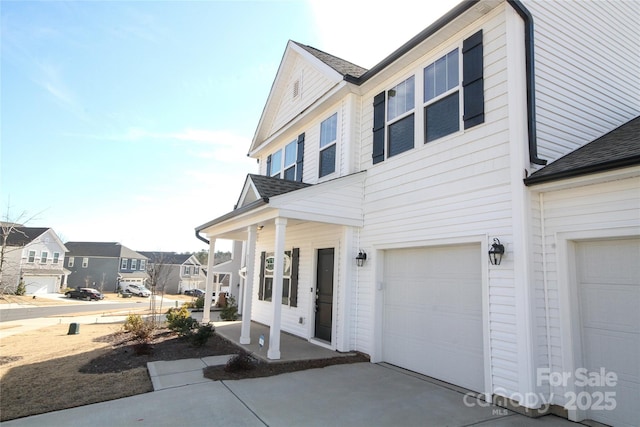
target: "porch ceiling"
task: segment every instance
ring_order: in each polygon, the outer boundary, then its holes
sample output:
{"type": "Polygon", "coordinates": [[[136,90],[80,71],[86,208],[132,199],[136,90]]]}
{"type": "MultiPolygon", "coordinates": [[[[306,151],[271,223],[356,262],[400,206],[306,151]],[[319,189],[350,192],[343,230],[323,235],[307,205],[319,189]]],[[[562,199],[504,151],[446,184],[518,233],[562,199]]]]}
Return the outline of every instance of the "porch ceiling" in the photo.
{"type": "Polygon", "coordinates": [[[366,172],[361,172],[268,198],[262,198],[228,213],[196,228],[196,232],[211,238],[235,240],[247,240],[247,228],[252,225],[260,227],[267,227],[273,224],[276,217],[288,218],[288,226],[306,222],[314,222],[359,227],[363,226],[363,185],[366,172]]]}

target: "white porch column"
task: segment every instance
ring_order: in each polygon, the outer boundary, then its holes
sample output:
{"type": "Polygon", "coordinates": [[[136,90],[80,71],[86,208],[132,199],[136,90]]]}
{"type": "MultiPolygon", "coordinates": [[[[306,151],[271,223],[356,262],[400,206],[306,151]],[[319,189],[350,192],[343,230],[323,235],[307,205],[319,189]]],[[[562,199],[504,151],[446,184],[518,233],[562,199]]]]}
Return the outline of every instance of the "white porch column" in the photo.
{"type": "Polygon", "coordinates": [[[269,345],[267,356],[270,359],[280,359],[280,345],[281,313],[283,281],[284,253],[285,235],[287,220],[286,218],[275,218],[275,236],[274,259],[273,287],[272,290],[272,319],[270,328],[269,345]]]}
{"type": "Polygon", "coordinates": [[[254,280],[255,252],[256,245],[257,227],[256,225],[249,225],[248,230],[247,247],[245,259],[246,264],[246,276],[243,297],[242,317],[240,343],[243,344],[250,344],[251,340],[250,335],[250,329],[252,304],[252,300],[254,280]]]}
{"type": "Polygon", "coordinates": [[[210,323],[210,317],[211,303],[213,292],[213,279],[214,275],[213,271],[215,251],[215,245],[216,239],[211,237],[209,245],[209,251],[207,269],[206,285],[204,299],[204,303],[202,323],[210,323]]]}

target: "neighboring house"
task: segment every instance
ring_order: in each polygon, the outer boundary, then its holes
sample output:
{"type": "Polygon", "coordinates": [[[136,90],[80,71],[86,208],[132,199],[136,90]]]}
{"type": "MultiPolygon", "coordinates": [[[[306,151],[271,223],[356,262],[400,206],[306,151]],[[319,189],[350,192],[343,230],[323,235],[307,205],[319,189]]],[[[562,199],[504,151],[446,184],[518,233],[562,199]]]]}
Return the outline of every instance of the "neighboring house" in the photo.
{"type": "Polygon", "coordinates": [[[153,269],[158,268],[156,285],[161,287],[165,293],[174,294],[179,294],[188,289],[193,289],[197,288],[204,289],[206,278],[205,272],[197,258],[191,254],[178,254],[174,252],[154,252],[140,251],[138,252],[149,259],[148,269],[153,269]]]}
{"type": "Polygon", "coordinates": [[[68,253],[65,259],[65,267],[71,271],[68,280],[69,287],[93,287],[103,291],[116,292],[120,284],[127,283],[132,283],[144,285],[148,277],[146,271],[147,257],[116,242],[67,242],[68,253]]]}
{"type": "Polygon", "coordinates": [[[20,280],[25,284],[27,294],[52,293],[58,292],[65,285],[68,272],[63,266],[65,254],[67,249],[55,232],[50,228],[16,226],[16,227],[7,226],[11,231],[8,235],[2,269],[2,291],[15,292],[20,280]]]}
{"type": "Polygon", "coordinates": [[[248,153],[259,162],[258,174],[249,174],[233,211],[196,228],[196,237],[209,242],[212,261],[216,239],[243,241],[243,317],[241,342],[250,343],[250,319],[270,326],[267,357],[279,359],[281,330],[339,351],[360,351],[370,355],[372,362],[387,362],[484,394],[489,401],[538,413],[565,405],[571,420],[593,419],[607,424],[634,425],[640,417],[640,309],[640,164],[638,116],[640,112],[639,2],[606,2],[494,0],[462,3],[368,71],[312,47],[289,41],[248,153]],[[578,382],[578,372],[601,374],[600,367],[617,375],[616,386],[606,387],[578,382]],[[583,402],[601,398],[607,396],[606,411],[583,402]]]}

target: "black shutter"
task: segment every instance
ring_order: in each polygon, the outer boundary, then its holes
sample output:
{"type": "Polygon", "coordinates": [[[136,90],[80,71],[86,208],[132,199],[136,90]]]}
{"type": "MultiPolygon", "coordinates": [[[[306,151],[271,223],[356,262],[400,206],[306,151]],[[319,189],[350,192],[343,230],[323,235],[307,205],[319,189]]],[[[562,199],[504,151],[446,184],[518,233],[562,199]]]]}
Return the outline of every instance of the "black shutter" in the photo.
{"type": "Polygon", "coordinates": [[[304,150],[305,132],[298,136],[297,146],[296,175],[295,180],[302,183],[303,177],[303,172],[304,154],[304,150]]]}
{"type": "Polygon", "coordinates": [[[464,112],[463,118],[464,122],[464,128],[467,129],[484,122],[484,98],[483,75],[483,58],[482,29],[464,41],[463,42],[463,70],[464,112]]]}
{"type": "Polygon", "coordinates": [[[264,274],[265,266],[266,252],[261,252],[261,256],[260,269],[259,278],[260,276],[258,294],[259,300],[263,300],[264,298],[264,274]]]}
{"type": "Polygon", "coordinates": [[[373,108],[374,108],[373,129],[373,151],[372,156],[374,164],[384,161],[384,154],[385,124],[385,92],[382,92],[374,97],[373,108]]]}
{"type": "Polygon", "coordinates": [[[266,176],[270,176],[271,174],[271,156],[270,154],[267,158],[267,165],[266,176]]]}
{"type": "Polygon", "coordinates": [[[292,259],[290,289],[289,301],[291,307],[297,307],[298,280],[299,262],[299,248],[293,248],[292,255],[292,259]]]}

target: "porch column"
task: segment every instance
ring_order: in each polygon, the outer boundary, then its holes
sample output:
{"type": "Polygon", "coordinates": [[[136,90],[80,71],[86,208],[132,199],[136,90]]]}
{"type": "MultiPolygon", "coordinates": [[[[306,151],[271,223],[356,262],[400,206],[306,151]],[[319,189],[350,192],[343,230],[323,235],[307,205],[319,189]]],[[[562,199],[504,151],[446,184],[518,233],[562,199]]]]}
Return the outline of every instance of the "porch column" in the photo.
{"type": "Polygon", "coordinates": [[[281,313],[283,281],[284,252],[285,236],[287,218],[275,218],[275,236],[274,259],[273,287],[272,290],[272,319],[270,328],[269,345],[267,356],[270,359],[280,359],[280,345],[281,313]]]}
{"type": "Polygon", "coordinates": [[[211,303],[213,292],[213,279],[214,275],[213,271],[215,251],[215,245],[216,239],[211,237],[209,245],[209,249],[207,269],[206,285],[204,299],[204,303],[202,323],[210,323],[210,317],[211,303]]]}
{"type": "Polygon", "coordinates": [[[252,300],[254,280],[255,253],[257,230],[257,225],[250,225],[248,228],[247,248],[245,257],[246,275],[243,297],[242,317],[240,343],[243,344],[250,344],[251,340],[250,335],[250,329],[252,304],[252,300]]]}

